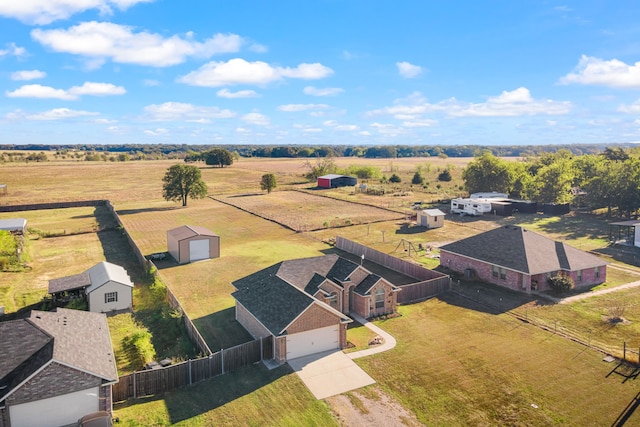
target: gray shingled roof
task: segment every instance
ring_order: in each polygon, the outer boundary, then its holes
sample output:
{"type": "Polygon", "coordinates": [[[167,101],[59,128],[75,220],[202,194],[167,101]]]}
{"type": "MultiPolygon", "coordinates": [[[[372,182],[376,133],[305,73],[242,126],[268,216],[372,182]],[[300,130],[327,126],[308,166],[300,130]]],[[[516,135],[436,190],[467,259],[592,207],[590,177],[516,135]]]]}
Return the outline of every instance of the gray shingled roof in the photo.
{"type": "Polygon", "coordinates": [[[574,271],[609,264],[596,256],[572,247],[562,242],[557,242],[541,235],[518,226],[503,226],[498,228],[442,246],[439,250],[460,255],[528,274],[539,274],[562,270],[574,271]]]}
{"type": "Polygon", "coordinates": [[[253,274],[254,279],[260,279],[244,286],[235,281],[234,285],[239,289],[231,295],[266,327],[274,336],[282,335],[284,329],[305,310],[316,301],[314,298],[274,275],[262,276],[253,274]]]}
{"type": "Polygon", "coordinates": [[[0,401],[12,390],[51,359],[53,348],[53,338],[42,330],[26,319],[0,322],[0,401]]]}
{"type": "Polygon", "coordinates": [[[340,281],[346,281],[351,274],[359,267],[357,264],[346,259],[338,256],[338,260],[334,264],[330,271],[326,275],[326,277],[332,279],[340,281]]]}
{"type": "Polygon", "coordinates": [[[370,294],[371,289],[378,281],[382,279],[380,276],[373,274],[369,274],[363,281],[354,288],[354,292],[355,292],[361,295],[365,295],[370,294]]]}
{"type": "Polygon", "coordinates": [[[117,381],[118,377],[106,316],[102,313],[96,313],[78,310],[58,308],[56,312],[32,311],[29,320],[48,334],[54,337],[53,359],[61,363],[96,376],[109,382],[117,381]]]}
{"type": "Polygon", "coordinates": [[[49,281],[48,290],[50,294],[84,288],[91,285],[91,280],[89,275],[86,271],[82,273],[65,277],[53,279],[49,281]]]}
{"type": "Polygon", "coordinates": [[[305,289],[316,273],[326,278],[328,273],[340,258],[334,254],[283,261],[277,272],[278,276],[300,289],[305,289]]]}

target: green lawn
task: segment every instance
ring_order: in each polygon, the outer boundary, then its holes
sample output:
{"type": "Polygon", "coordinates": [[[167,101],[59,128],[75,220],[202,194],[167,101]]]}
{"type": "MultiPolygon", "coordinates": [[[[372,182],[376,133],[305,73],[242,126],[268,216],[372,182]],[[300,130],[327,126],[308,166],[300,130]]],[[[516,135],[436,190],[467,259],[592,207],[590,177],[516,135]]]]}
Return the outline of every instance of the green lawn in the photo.
{"type": "MultiPolygon", "coordinates": [[[[380,385],[413,412],[427,425],[467,426],[496,425],[546,426],[550,425],[595,426],[610,425],[637,393],[638,384],[616,374],[609,375],[616,364],[603,362],[601,354],[503,314],[497,315],[484,312],[466,299],[449,294],[442,298],[400,307],[401,317],[376,323],[394,336],[399,343],[394,350],[357,361],[380,385]]],[[[632,417],[628,425],[640,422],[639,412],[632,417]]]]}

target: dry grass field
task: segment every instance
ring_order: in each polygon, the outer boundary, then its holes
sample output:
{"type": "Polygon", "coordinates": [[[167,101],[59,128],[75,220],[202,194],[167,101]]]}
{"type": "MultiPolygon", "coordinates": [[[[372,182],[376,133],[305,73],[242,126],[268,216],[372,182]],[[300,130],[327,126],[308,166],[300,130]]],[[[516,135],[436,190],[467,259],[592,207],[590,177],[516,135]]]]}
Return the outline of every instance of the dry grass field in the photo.
{"type": "Polygon", "coordinates": [[[351,203],[297,191],[280,191],[269,194],[243,194],[232,196],[228,196],[218,199],[244,210],[285,225],[297,231],[306,231],[324,228],[329,228],[383,221],[388,221],[401,218],[401,214],[370,206],[351,203]]]}
{"type": "MultiPolygon", "coordinates": [[[[385,252],[431,265],[438,260],[407,250],[407,244],[436,246],[505,224],[523,224],[531,229],[591,251],[607,251],[606,222],[602,218],[571,215],[560,218],[533,216],[469,218],[448,217],[444,228],[426,231],[406,220],[404,214],[412,202],[444,198],[459,185],[459,175],[467,159],[336,159],[341,168],[351,164],[376,165],[387,175],[392,171],[409,180],[417,167],[430,162],[430,176],[449,166],[455,180],[438,192],[432,179],[427,190],[408,186],[383,197],[364,196],[346,188],[320,192],[341,201],[318,196],[302,178],[305,163],[298,159],[242,159],[227,169],[200,167],[211,194],[225,203],[209,198],[190,202],[185,208],[161,199],[162,175],[176,161],[156,161],[115,163],[53,162],[42,164],[1,164],[0,181],[9,184],[9,195],[0,198],[0,205],[21,203],[110,198],[131,235],[144,254],[166,251],[166,230],[184,224],[203,225],[221,236],[221,258],[180,266],[168,261],[159,264],[161,278],[170,286],[214,350],[250,339],[234,320],[232,281],[282,260],[324,254],[335,250],[325,243],[339,234],[385,252]],[[355,226],[357,215],[379,210],[348,201],[395,209],[402,215],[386,211],[396,219],[355,226]],[[276,193],[260,194],[259,182],[263,173],[276,173],[279,185],[276,193]],[[272,221],[279,220],[289,225],[319,223],[321,229],[313,232],[294,232],[272,221]],[[227,204],[231,200],[247,203],[242,209],[254,211],[258,216],[227,204]],[[323,228],[337,218],[349,227],[323,228]],[[351,215],[336,215],[335,211],[354,209],[351,215]],[[292,193],[289,188],[304,189],[307,193],[292,193]]],[[[450,296],[401,307],[399,318],[377,322],[399,340],[397,349],[359,362],[380,386],[427,425],[611,425],[637,394],[635,379],[611,372],[615,366],[602,362],[602,354],[514,319],[509,310],[520,310],[544,320],[583,328],[618,341],[624,338],[637,348],[640,338],[640,313],[636,311],[638,291],[628,291],[565,306],[541,304],[527,308],[521,303],[496,311],[478,301],[450,296]],[[629,305],[625,316],[630,322],[608,330],[601,319],[608,306],[615,303],[629,305]]],[[[271,374],[257,366],[175,393],[135,402],[117,408],[124,425],[210,425],[213,419],[221,425],[255,425],[259,412],[273,425],[332,424],[329,407],[314,400],[294,374],[283,369],[271,374]]],[[[34,228],[62,236],[30,240],[27,255],[32,271],[0,274],[0,303],[17,309],[41,297],[47,278],[79,272],[88,264],[117,255],[94,230],[106,224],[92,208],[71,210],[20,212],[34,228]]],[[[616,284],[637,276],[620,271],[610,276],[616,284]]],[[[484,302],[495,303],[492,299],[509,297],[506,293],[486,293],[484,302]]],[[[624,263],[615,253],[606,255],[618,266],[624,263]]],[[[628,425],[638,422],[638,415],[631,413],[628,425]]],[[[120,262],[135,262],[130,255],[120,262]]],[[[634,265],[624,265],[627,269],[638,270],[634,265]]],[[[353,340],[363,340],[356,332],[353,340]]]]}

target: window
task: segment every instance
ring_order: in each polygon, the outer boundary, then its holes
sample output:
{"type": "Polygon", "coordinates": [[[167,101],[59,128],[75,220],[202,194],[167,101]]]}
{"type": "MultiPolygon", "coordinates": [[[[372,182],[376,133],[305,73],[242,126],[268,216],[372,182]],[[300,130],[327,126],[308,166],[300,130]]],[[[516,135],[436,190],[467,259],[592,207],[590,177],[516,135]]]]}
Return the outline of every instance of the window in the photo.
{"type": "Polygon", "coordinates": [[[500,278],[504,280],[505,278],[506,280],[506,269],[504,268],[500,268],[500,278]]]}
{"type": "Polygon", "coordinates": [[[582,281],[582,270],[577,270],[577,281],[580,282],[582,281]]]}
{"type": "Polygon", "coordinates": [[[598,277],[599,279],[600,273],[599,266],[596,266],[594,270],[596,280],[598,277]]]}
{"type": "Polygon", "coordinates": [[[330,306],[335,307],[339,306],[338,305],[338,296],[336,292],[332,292],[327,298],[327,302],[328,302],[330,306]]]}
{"type": "Polygon", "coordinates": [[[384,308],[385,304],[384,297],[384,289],[381,287],[376,290],[375,297],[375,307],[376,309],[380,308],[384,308]]]}
{"type": "Polygon", "coordinates": [[[105,293],[105,303],[115,302],[119,301],[118,300],[117,292],[107,292],[109,293],[105,293]]]}
{"type": "Polygon", "coordinates": [[[492,269],[492,273],[493,277],[495,277],[497,278],[499,274],[499,270],[498,266],[496,266],[494,265],[492,269]]]}

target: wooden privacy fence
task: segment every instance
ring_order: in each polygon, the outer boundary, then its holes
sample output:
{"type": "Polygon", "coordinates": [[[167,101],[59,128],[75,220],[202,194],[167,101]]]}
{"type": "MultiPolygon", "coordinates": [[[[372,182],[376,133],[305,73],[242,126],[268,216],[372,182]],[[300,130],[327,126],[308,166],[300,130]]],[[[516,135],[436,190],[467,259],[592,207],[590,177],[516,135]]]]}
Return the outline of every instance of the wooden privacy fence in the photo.
{"type": "Polygon", "coordinates": [[[271,337],[266,337],[220,351],[203,358],[189,360],[176,364],[161,368],[136,372],[120,377],[118,382],[112,386],[112,402],[117,402],[160,394],[193,384],[197,382],[212,378],[258,362],[264,359],[273,359],[273,346],[271,337]]]}
{"type": "Polygon", "coordinates": [[[449,290],[451,280],[449,276],[414,263],[406,261],[342,237],[337,235],[336,240],[336,247],[346,252],[359,256],[364,255],[365,259],[410,277],[416,278],[419,282],[398,286],[403,290],[398,293],[398,303],[406,303],[416,301],[428,298],[449,290]]]}
{"type": "Polygon", "coordinates": [[[8,212],[27,211],[34,210],[59,209],[77,207],[83,207],[102,206],[106,204],[107,200],[84,200],[82,201],[71,201],[47,203],[29,204],[0,206],[0,212],[8,212]]]}
{"type": "Polygon", "coordinates": [[[169,287],[160,275],[159,271],[153,262],[147,259],[142,253],[133,239],[128,232],[116,211],[109,201],[106,201],[106,205],[116,221],[123,231],[125,236],[135,255],[139,262],[146,271],[150,271],[166,286],[168,301],[172,308],[179,311],[182,315],[183,323],[190,339],[198,348],[203,355],[210,356],[212,352],[192,321],[188,316],[180,303],[169,287]]]}

